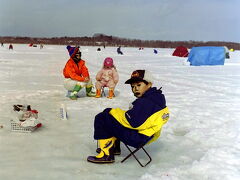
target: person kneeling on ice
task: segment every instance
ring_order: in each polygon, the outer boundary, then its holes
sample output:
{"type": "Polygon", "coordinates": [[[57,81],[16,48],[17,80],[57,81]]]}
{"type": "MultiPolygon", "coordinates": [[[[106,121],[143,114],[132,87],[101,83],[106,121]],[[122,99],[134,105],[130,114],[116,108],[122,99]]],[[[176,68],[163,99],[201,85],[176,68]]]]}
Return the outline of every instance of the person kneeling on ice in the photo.
{"type": "Polygon", "coordinates": [[[106,57],[108,58],[105,58],[102,69],[98,72],[96,76],[96,80],[97,80],[95,85],[96,87],[96,96],[94,97],[98,98],[101,97],[101,91],[102,87],[108,87],[109,89],[109,91],[108,98],[112,99],[114,95],[114,91],[115,87],[119,80],[119,76],[115,66],[111,57],[106,57]]]}
{"type": "Polygon", "coordinates": [[[81,57],[81,52],[80,52],[78,47],[75,47],[67,46],[67,49],[69,53],[70,57],[70,58],[67,62],[63,70],[63,74],[66,79],[64,81],[64,87],[69,91],[70,95],[69,94],[70,99],[75,100],[78,98],[78,92],[84,87],[86,87],[86,95],[90,97],[94,97],[96,94],[92,92],[92,89],[93,85],[89,75],[88,69],[85,64],[85,60],[82,60],[81,57]]]}
{"type": "Polygon", "coordinates": [[[108,108],[103,111],[95,116],[94,127],[94,139],[98,140],[99,148],[97,149],[98,155],[94,156],[88,156],[87,161],[94,163],[113,163],[115,153],[120,154],[120,149],[119,140],[126,144],[133,147],[137,148],[144,144],[149,143],[157,139],[160,135],[161,130],[163,125],[168,121],[169,117],[169,113],[164,94],[162,94],[161,88],[152,87],[153,80],[152,76],[149,71],[143,70],[136,70],[131,74],[131,78],[126,81],[125,84],[130,84],[134,96],[138,98],[132,103],[131,107],[127,112],[119,108],[108,108]]]}

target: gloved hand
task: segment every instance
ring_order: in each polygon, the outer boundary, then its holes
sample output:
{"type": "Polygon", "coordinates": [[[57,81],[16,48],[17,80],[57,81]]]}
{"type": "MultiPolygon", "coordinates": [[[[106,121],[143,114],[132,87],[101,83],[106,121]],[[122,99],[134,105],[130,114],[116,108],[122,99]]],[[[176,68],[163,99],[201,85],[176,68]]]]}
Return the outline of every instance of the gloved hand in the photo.
{"type": "Polygon", "coordinates": [[[87,82],[91,79],[89,77],[85,77],[84,80],[84,82],[87,82]]]}

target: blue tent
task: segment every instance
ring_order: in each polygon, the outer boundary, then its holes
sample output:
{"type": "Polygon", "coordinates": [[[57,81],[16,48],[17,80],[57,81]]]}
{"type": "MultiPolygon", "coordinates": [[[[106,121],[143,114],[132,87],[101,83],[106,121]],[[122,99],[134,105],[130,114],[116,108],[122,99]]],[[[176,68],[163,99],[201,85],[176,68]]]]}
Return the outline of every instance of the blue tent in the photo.
{"type": "Polygon", "coordinates": [[[188,57],[188,61],[191,63],[189,64],[195,66],[208,65],[224,65],[225,57],[225,51],[224,47],[204,46],[206,47],[194,47],[192,48],[188,57]]]}

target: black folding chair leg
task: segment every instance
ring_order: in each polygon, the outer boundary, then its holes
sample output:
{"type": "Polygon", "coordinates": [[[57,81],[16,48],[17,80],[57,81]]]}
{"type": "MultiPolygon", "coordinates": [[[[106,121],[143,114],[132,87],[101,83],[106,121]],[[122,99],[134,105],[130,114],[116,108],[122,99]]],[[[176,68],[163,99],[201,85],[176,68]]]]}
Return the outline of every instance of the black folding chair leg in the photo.
{"type": "Polygon", "coordinates": [[[104,90],[105,87],[102,87],[101,90],[102,91],[101,96],[106,96],[106,94],[104,90]]]}
{"type": "Polygon", "coordinates": [[[121,162],[122,163],[126,160],[131,156],[133,156],[137,161],[140,165],[140,166],[144,167],[149,164],[152,160],[151,156],[150,156],[144,148],[143,146],[138,148],[136,148],[133,152],[125,143],[125,145],[129,151],[131,153],[129,155],[124,158],[121,162]],[[143,165],[136,156],[135,154],[139,149],[143,149],[143,150],[148,157],[149,159],[146,164],[143,165]]]}

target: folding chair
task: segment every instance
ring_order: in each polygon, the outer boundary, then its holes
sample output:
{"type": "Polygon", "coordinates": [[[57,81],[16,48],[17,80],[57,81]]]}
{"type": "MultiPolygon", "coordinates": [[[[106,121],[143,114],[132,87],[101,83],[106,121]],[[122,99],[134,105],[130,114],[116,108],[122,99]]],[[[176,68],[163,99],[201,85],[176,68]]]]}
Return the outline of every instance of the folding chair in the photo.
{"type": "Polygon", "coordinates": [[[124,143],[124,144],[129,151],[130,153],[120,162],[122,163],[130,157],[133,156],[142,168],[143,167],[144,167],[148,165],[152,160],[151,156],[149,154],[145,149],[144,146],[154,137],[152,137],[147,141],[148,142],[144,144],[139,147],[140,148],[134,148],[136,149],[132,151],[128,145],[124,143]],[[140,160],[136,157],[135,153],[139,151],[141,148],[145,153],[147,156],[149,160],[144,164],[140,162],[140,160]]]}
{"type": "MultiPolygon", "coordinates": [[[[103,86],[101,89],[101,94],[102,98],[104,95],[106,98],[106,94],[105,91],[106,86],[103,86]]],[[[115,97],[115,92],[113,96],[115,97]]]]}
{"type": "Polygon", "coordinates": [[[101,94],[102,98],[104,96],[106,96],[106,94],[104,90],[106,86],[103,86],[101,89],[101,94]]]}

